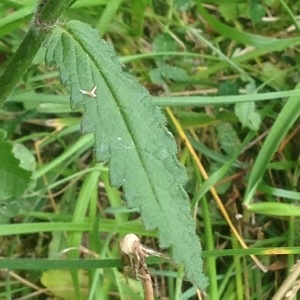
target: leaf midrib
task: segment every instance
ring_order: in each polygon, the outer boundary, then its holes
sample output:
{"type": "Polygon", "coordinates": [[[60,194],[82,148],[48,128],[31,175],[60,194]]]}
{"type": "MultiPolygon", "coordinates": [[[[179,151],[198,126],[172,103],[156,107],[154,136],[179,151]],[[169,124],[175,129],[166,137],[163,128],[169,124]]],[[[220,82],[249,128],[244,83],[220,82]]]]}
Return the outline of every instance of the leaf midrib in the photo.
{"type": "Polygon", "coordinates": [[[131,126],[130,122],[129,122],[127,117],[118,101],[118,97],[116,97],[114,90],[111,85],[105,74],[101,70],[101,66],[98,65],[97,61],[94,57],[93,51],[88,51],[88,48],[79,40],[67,30],[61,27],[60,27],[64,33],[68,34],[69,37],[74,40],[74,42],[80,46],[83,51],[89,55],[89,59],[92,63],[94,68],[99,72],[106,84],[116,104],[119,109],[120,114],[126,126],[126,128],[135,147],[135,151],[141,163],[142,168],[149,182],[150,187],[155,199],[162,212],[163,208],[158,200],[159,198],[155,189],[155,185],[151,176],[150,175],[151,172],[147,172],[146,163],[145,165],[145,160],[142,154],[142,151],[137,150],[141,148],[136,146],[139,146],[138,140],[133,133],[134,131],[131,126]]]}

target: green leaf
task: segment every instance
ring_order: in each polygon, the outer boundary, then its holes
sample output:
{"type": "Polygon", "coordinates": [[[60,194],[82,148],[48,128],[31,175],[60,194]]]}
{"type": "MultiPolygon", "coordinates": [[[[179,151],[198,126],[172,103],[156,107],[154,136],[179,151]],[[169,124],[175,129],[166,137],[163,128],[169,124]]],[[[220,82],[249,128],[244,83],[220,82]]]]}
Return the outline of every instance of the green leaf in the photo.
{"type": "Polygon", "coordinates": [[[13,151],[14,156],[20,161],[20,167],[24,169],[29,171],[33,171],[34,170],[36,166],[36,162],[34,157],[28,148],[26,148],[23,144],[15,143],[14,142],[12,153],[13,151]]]}
{"type": "Polygon", "coordinates": [[[236,81],[233,82],[229,81],[223,81],[218,84],[218,95],[238,95],[239,93],[240,84],[236,81]]]}
{"type": "Polygon", "coordinates": [[[248,6],[248,4],[242,3],[235,3],[234,1],[230,1],[230,3],[226,2],[221,3],[219,7],[219,10],[221,14],[225,19],[227,22],[230,21],[235,20],[240,17],[247,18],[249,14],[249,12],[247,8],[248,6]]]}
{"type": "Polygon", "coordinates": [[[153,41],[153,52],[176,51],[177,47],[175,40],[172,37],[172,36],[167,33],[163,33],[156,36],[153,41]]]}
{"type": "MultiPolygon", "coordinates": [[[[177,48],[177,45],[175,41],[172,36],[167,33],[161,33],[163,34],[158,34],[154,39],[152,45],[153,51],[154,53],[165,52],[175,52],[177,48]]],[[[165,64],[166,66],[166,61],[172,57],[169,56],[159,56],[155,57],[156,66],[164,68],[165,64]]]]}
{"type": "Polygon", "coordinates": [[[189,77],[186,71],[183,69],[179,67],[167,65],[167,64],[162,65],[164,66],[160,66],[159,71],[160,69],[161,74],[164,78],[173,80],[177,82],[181,82],[188,81],[189,79],[189,77]]]}
{"type": "Polygon", "coordinates": [[[0,202],[0,224],[6,224],[10,223],[10,219],[16,216],[20,213],[20,206],[25,205],[22,203],[24,203],[23,199],[6,199],[1,201],[0,202]]]}
{"type": "Polygon", "coordinates": [[[180,11],[185,12],[192,7],[194,3],[193,4],[193,0],[174,0],[174,5],[173,3],[175,10],[179,10],[180,11]]]}
{"type": "Polygon", "coordinates": [[[218,138],[221,148],[227,153],[225,154],[232,155],[236,150],[236,149],[240,147],[241,143],[238,137],[236,132],[230,123],[224,122],[217,124],[216,126],[218,133],[218,138]]]}
{"type": "Polygon", "coordinates": [[[247,102],[243,103],[239,103],[235,105],[235,113],[236,115],[239,119],[243,126],[245,126],[252,130],[256,131],[258,130],[261,123],[261,118],[260,114],[256,111],[254,102],[247,102]]]}
{"type": "Polygon", "coordinates": [[[204,289],[207,283],[206,277],[202,273],[201,247],[195,232],[195,224],[191,215],[189,200],[187,195],[183,188],[186,177],[185,171],[176,158],[177,151],[173,136],[165,127],[165,119],[159,109],[152,104],[152,100],[148,92],[131,77],[123,72],[112,46],[99,38],[98,33],[89,26],[77,21],[73,21],[63,26],[55,28],[46,45],[47,49],[46,58],[48,63],[55,63],[59,68],[62,82],[71,87],[71,104],[73,109],[77,109],[83,106],[85,112],[82,123],[82,132],[93,132],[95,136],[95,155],[97,160],[110,162],[110,181],[112,185],[123,188],[127,202],[129,207],[140,207],[144,225],[147,230],[159,229],[159,235],[160,247],[165,248],[172,246],[174,262],[185,264],[188,279],[194,282],[200,289],[204,289]],[[90,91],[94,86],[98,87],[95,98],[83,94],[80,90],[90,91]]]}
{"type": "Polygon", "coordinates": [[[164,82],[164,80],[163,80],[161,72],[159,68],[155,68],[151,70],[150,69],[149,76],[150,78],[152,83],[159,84],[163,84],[164,82]]]}
{"type": "Polygon", "coordinates": [[[266,12],[263,5],[260,2],[262,1],[255,0],[251,0],[250,3],[250,14],[251,20],[255,23],[257,23],[261,22],[263,17],[264,17],[266,12]]]}
{"type": "Polygon", "coordinates": [[[31,161],[32,155],[28,152],[20,153],[19,149],[25,149],[19,145],[17,149],[15,145],[11,143],[2,141],[0,144],[0,199],[2,200],[11,198],[15,198],[21,196],[26,190],[29,186],[31,182],[31,172],[27,169],[28,165],[24,164],[24,160],[31,161]]]}

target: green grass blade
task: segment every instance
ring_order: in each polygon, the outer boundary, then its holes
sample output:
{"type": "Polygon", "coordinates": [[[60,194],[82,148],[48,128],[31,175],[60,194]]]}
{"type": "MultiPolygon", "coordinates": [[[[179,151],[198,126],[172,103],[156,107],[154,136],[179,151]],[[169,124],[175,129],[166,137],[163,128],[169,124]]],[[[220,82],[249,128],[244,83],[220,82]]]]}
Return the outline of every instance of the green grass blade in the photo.
{"type": "MultiPolygon", "coordinates": [[[[300,88],[294,90],[274,92],[267,93],[253,94],[240,95],[220,96],[167,96],[153,97],[154,103],[159,106],[170,106],[183,107],[196,106],[219,105],[225,105],[241,103],[253,101],[261,101],[272,100],[281,98],[285,97],[300,96],[300,88]]],[[[293,97],[293,100],[299,104],[299,97],[293,97]]]]}
{"type": "MultiPolygon", "coordinates": [[[[249,102],[251,101],[258,102],[270,100],[276,100],[280,101],[283,97],[300,96],[300,89],[293,90],[281,91],[274,92],[251,94],[240,95],[220,96],[152,96],[153,102],[156,106],[167,107],[203,107],[209,105],[228,105],[232,104],[249,102]]],[[[42,101],[46,103],[50,103],[64,105],[68,112],[69,106],[68,104],[69,98],[67,95],[51,95],[39,94],[30,92],[28,93],[17,93],[13,94],[10,101],[15,102],[25,103],[29,101],[40,103],[42,101]]]]}
{"type": "MultiPolygon", "coordinates": [[[[5,224],[1,225],[0,236],[4,236],[20,234],[26,234],[42,232],[58,232],[65,231],[69,232],[78,231],[92,231],[92,224],[88,222],[81,223],[65,222],[59,222],[38,222],[34,223],[12,224],[5,224]]],[[[109,232],[113,231],[117,233],[124,234],[134,231],[139,235],[152,236],[156,236],[154,232],[146,232],[141,227],[140,223],[133,221],[129,221],[121,223],[117,223],[113,220],[102,219],[99,230],[102,232],[109,232]]],[[[33,213],[31,214],[40,217],[45,213],[33,213]]],[[[45,214],[49,217],[44,219],[52,219],[52,217],[47,214],[45,214]]],[[[55,215],[51,214],[54,219],[55,215]]]]}
{"type": "Polygon", "coordinates": [[[191,215],[188,197],[182,186],[186,179],[186,174],[176,158],[176,145],[172,136],[165,127],[165,120],[159,109],[152,104],[152,100],[148,92],[137,83],[134,79],[123,72],[112,47],[98,37],[98,33],[89,26],[77,21],[73,21],[62,27],[56,27],[47,44],[47,63],[55,62],[60,71],[62,82],[71,87],[71,102],[73,110],[84,106],[85,113],[83,118],[82,127],[82,132],[93,132],[95,136],[95,155],[97,160],[110,161],[110,180],[112,185],[123,188],[127,202],[129,207],[140,207],[144,225],[147,230],[159,229],[160,246],[164,248],[172,246],[173,258],[176,263],[184,263],[188,279],[194,282],[200,289],[204,289],[206,285],[206,279],[202,272],[201,248],[195,230],[195,224],[191,215]],[[95,93],[89,96],[81,91],[91,91],[96,85],[98,89],[95,93]]]}
{"type": "Polygon", "coordinates": [[[279,39],[266,37],[248,33],[237,30],[226,25],[219,21],[207,12],[207,11],[202,5],[202,0],[196,0],[197,5],[202,17],[216,30],[225,37],[244,44],[259,48],[268,49],[270,52],[273,51],[284,49],[289,46],[294,45],[300,44],[300,37],[285,39],[279,39]]]}
{"type": "Polygon", "coordinates": [[[275,216],[297,217],[299,217],[300,215],[300,207],[298,206],[285,203],[269,202],[267,203],[259,203],[249,204],[247,207],[251,212],[259,214],[275,216]]]}
{"type": "Polygon", "coordinates": [[[111,22],[111,21],[117,12],[117,11],[123,0],[116,0],[112,1],[107,1],[107,3],[100,20],[98,25],[97,28],[101,34],[102,37],[107,31],[109,26],[109,25],[111,22]]]}
{"type": "MultiPolygon", "coordinates": [[[[202,205],[203,207],[204,231],[205,229],[205,241],[206,249],[210,251],[214,251],[215,246],[215,242],[214,235],[212,228],[213,228],[210,217],[209,205],[207,200],[206,197],[203,197],[202,205]]],[[[212,256],[208,256],[206,262],[207,273],[209,278],[209,291],[208,291],[211,298],[212,299],[217,299],[218,297],[218,291],[217,270],[216,257],[212,256]]]]}
{"type": "Polygon", "coordinates": [[[25,20],[30,18],[32,16],[34,9],[34,7],[26,6],[28,7],[21,8],[1,19],[0,20],[0,38],[11,32],[20,26],[25,20]]]}
{"type": "Polygon", "coordinates": [[[145,19],[145,15],[147,10],[148,2],[148,0],[134,0],[133,2],[132,0],[131,17],[131,26],[132,34],[135,36],[142,36],[143,32],[145,19]]]}
{"type": "Polygon", "coordinates": [[[121,267],[122,265],[121,259],[92,259],[88,260],[76,259],[72,260],[54,259],[53,260],[49,259],[20,259],[4,258],[0,260],[0,269],[21,270],[45,270],[58,269],[62,270],[79,269],[109,268],[116,267],[121,267]]]}
{"type": "MultiPolygon", "coordinates": [[[[282,110],[278,116],[265,141],[263,146],[260,151],[256,159],[251,172],[248,183],[244,198],[244,203],[247,207],[252,200],[258,185],[263,175],[267,168],[269,162],[276,151],[280,143],[285,136],[288,131],[300,116],[300,96],[291,96],[285,104],[282,110]]],[[[300,87],[299,83],[296,88],[300,87]]]]}
{"type": "MultiPolygon", "coordinates": [[[[99,181],[100,171],[93,171],[87,175],[84,181],[78,197],[77,199],[75,208],[73,213],[72,222],[75,226],[75,224],[84,222],[88,207],[93,194],[95,191],[95,187],[97,187],[97,182],[99,181]]],[[[82,239],[82,232],[73,232],[69,234],[68,245],[70,247],[79,247],[82,239]]],[[[69,258],[77,258],[78,253],[74,252],[70,252],[69,258]]]]}

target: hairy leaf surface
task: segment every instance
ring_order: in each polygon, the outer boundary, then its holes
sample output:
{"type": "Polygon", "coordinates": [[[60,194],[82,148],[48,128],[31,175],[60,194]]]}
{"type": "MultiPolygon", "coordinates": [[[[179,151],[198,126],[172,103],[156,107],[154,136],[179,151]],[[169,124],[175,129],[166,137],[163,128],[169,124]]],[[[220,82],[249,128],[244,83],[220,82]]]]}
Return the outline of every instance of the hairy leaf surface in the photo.
{"type": "Polygon", "coordinates": [[[165,248],[172,246],[172,254],[175,262],[185,264],[188,279],[194,282],[200,289],[204,289],[206,285],[206,279],[202,272],[201,248],[195,230],[195,225],[191,215],[188,197],[182,186],[186,179],[185,171],[179,163],[176,157],[177,148],[173,137],[166,127],[164,117],[158,108],[152,104],[152,100],[149,94],[134,78],[123,71],[112,46],[99,38],[98,33],[89,26],[77,21],[73,21],[65,25],[56,27],[46,44],[47,50],[46,59],[49,64],[54,63],[59,67],[62,82],[71,88],[71,106],[75,110],[83,106],[85,111],[82,123],[82,132],[93,132],[95,136],[95,156],[98,161],[108,161],[110,166],[110,180],[112,185],[123,188],[128,206],[133,207],[140,207],[144,225],[147,230],[158,228],[159,234],[160,247],[165,248]],[[96,85],[95,97],[87,95],[84,91],[90,92],[96,85]]]}

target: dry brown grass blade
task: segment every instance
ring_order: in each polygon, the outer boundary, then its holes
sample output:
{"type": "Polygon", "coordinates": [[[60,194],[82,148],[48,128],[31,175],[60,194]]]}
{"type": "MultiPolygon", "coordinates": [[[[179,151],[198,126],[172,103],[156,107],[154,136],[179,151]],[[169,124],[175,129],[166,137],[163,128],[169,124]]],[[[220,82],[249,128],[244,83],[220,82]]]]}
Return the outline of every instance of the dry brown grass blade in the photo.
{"type": "MultiPolygon", "coordinates": [[[[172,109],[166,108],[166,110],[175,127],[179,134],[179,135],[184,142],[187,148],[194,160],[203,178],[206,180],[208,179],[207,173],[200,161],[194,149],[188,139],[184,131],[171,110],[172,109]]],[[[231,220],[223,204],[214,187],[210,187],[210,191],[218,207],[233,233],[241,245],[244,249],[248,249],[248,247],[236,229],[231,220]]],[[[263,272],[267,272],[267,267],[262,264],[255,255],[250,255],[250,256],[254,262],[263,272]]]]}

